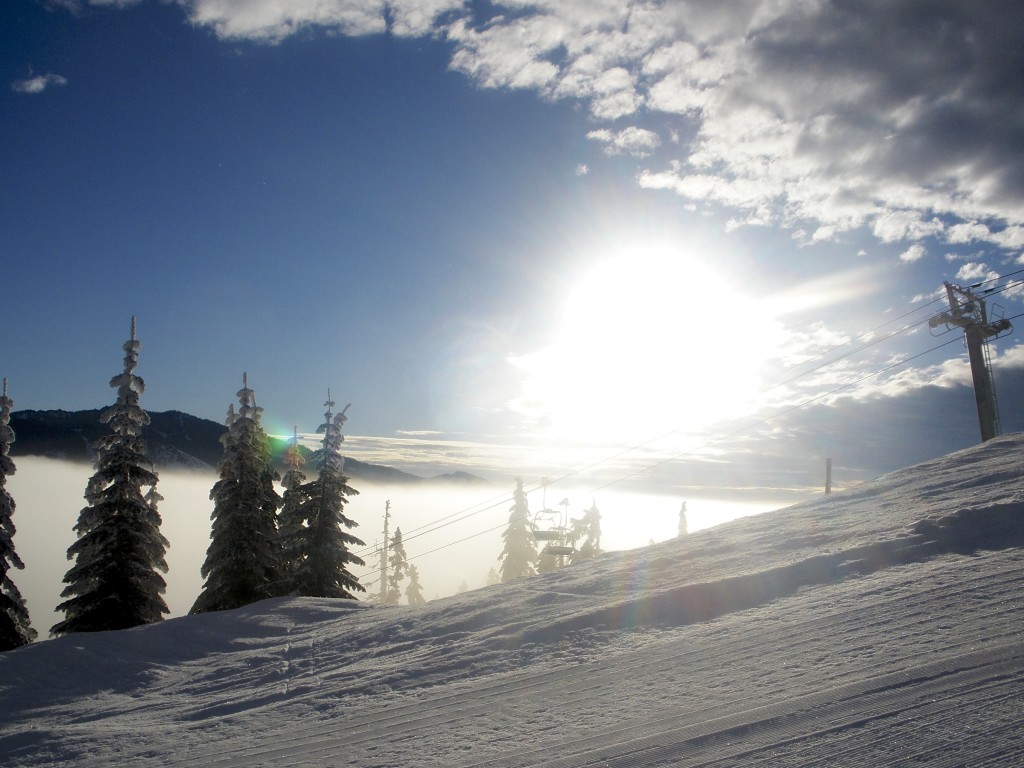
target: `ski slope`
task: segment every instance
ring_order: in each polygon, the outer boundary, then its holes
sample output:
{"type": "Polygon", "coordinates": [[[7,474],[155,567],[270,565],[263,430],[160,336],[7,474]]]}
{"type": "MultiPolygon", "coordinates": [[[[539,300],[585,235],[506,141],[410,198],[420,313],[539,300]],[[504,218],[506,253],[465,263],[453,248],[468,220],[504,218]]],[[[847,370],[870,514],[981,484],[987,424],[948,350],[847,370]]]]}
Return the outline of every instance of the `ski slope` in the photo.
{"type": "Polygon", "coordinates": [[[565,766],[855,766],[863,768],[903,765],[994,767],[1024,766],[1024,435],[1018,433],[880,478],[849,491],[634,551],[615,553],[553,573],[439,600],[420,607],[379,608],[343,601],[295,598],[266,601],[238,610],[176,619],[128,631],[69,636],[0,655],[1,766],[276,766],[565,766]]]}

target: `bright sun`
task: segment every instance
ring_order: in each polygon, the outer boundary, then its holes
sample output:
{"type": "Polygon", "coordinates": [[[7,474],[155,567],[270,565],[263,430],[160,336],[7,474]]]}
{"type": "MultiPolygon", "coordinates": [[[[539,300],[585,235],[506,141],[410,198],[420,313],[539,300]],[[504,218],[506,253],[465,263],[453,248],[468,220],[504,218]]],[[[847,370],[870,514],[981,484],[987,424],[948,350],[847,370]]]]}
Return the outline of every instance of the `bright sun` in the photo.
{"type": "Polygon", "coordinates": [[[552,438],[642,440],[676,429],[688,431],[740,413],[761,387],[759,373],[765,362],[776,355],[781,341],[781,326],[758,301],[723,281],[708,265],[708,255],[699,260],[674,246],[647,242],[623,249],[596,264],[576,282],[565,303],[561,323],[552,344],[541,351],[511,360],[525,373],[526,383],[519,409],[536,417],[552,438]]]}

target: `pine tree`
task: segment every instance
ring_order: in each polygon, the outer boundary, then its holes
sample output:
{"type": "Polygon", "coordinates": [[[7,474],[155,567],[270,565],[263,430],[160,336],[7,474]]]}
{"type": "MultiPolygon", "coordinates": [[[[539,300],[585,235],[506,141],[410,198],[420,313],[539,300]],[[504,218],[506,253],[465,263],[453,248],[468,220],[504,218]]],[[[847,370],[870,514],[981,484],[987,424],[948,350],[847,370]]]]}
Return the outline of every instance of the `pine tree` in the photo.
{"type": "Polygon", "coordinates": [[[682,537],[688,535],[688,526],[686,513],[687,505],[686,501],[683,501],[679,512],[678,527],[678,536],[682,537]]]}
{"type": "Polygon", "coordinates": [[[388,560],[389,570],[387,579],[388,585],[385,604],[390,605],[398,605],[401,597],[401,582],[405,579],[408,568],[407,556],[404,547],[400,528],[396,528],[395,534],[391,539],[390,552],[388,560]]]}
{"type": "Polygon", "coordinates": [[[29,643],[36,638],[37,633],[30,625],[29,614],[21,593],[7,574],[11,568],[23,569],[24,565],[15,551],[13,540],[16,531],[12,518],[16,504],[5,487],[7,477],[15,473],[16,467],[8,455],[10,445],[15,439],[14,431],[9,425],[11,408],[14,402],[8,397],[7,379],[3,378],[3,392],[0,398],[0,651],[10,650],[29,643]]]}
{"type": "Polygon", "coordinates": [[[572,557],[573,563],[593,557],[601,553],[600,541],[601,535],[600,521],[601,517],[596,502],[592,501],[591,509],[586,510],[582,518],[572,520],[572,540],[574,544],[582,538],[582,543],[572,557]]]}
{"type": "Polygon", "coordinates": [[[422,593],[422,587],[419,580],[418,569],[413,563],[409,567],[409,582],[406,589],[406,597],[409,605],[420,605],[425,603],[426,601],[422,593]]]}
{"type": "Polygon", "coordinates": [[[364,561],[350,551],[349,546],[365,546],[364,542],[345,530],[358,525],[343,514],[349,496],[359,493],[348,485],[348,479],[344,474],[344,460],[339,450],[344,439],[342,432],[348,406],[335,416],[331,412],[335,404],[328,393],[327,410],[324,424],[317,430],[324,433],[323,447],[313,455],[319,470],[317,479],[305,485],[306,498],[299,510],[304,526],[294,548],[290,550],[295,563],[288,585],[288,593],[306,596],[356,599],[354,592],[365,592],[364,588],[348,570],[348,565],[364,565],[364,561]]]}
{"type": "Polygon", "coordinates": [[[66,617],[51,629],[52,635],[126,628],[159,621],[169,610],[162,596],[167,586],[159,572],[167,573],[165,556],[169,541],[160,533],[161,518],[156,506],[160,496],[154,491],[158,478],[149,460],[140,432],[151,419],[139,404],[145,381],[134,373],[141,344],[136,338],[135,317],[131,320],[131,337],[124,345],[124,371],[111,379],[110,386],[118,389],[117,403],[101,413],[100,422],[109,424],[112,432],[96,441],[95,472],[88,482],[85,494],[88,506],[82,509],[75,529],[78,537],[68,550],[68,559],[75,559],[75,564],[65,575],[64,601],[58,607],[66,617]]]}
{"type": "Polygon", "coordinates": [[[508,525],[502,536],[504,543],[503,552],[499,555],[501,580],[505,583],[522,576],[530,576],[535,574],[534,564],[537,559],[536,546],[530,530],[530,523],[528,503],[521,479],[517,479],[508,525]]]}
{"type": "Polygon", "coordinates": [[[240,407],[236,415],[233,406],[229,408],[227,422],[228,430],[222,437],[224,452],[218,468],[220,478],[211,489],[210,497],[213,502],[211,541],[200,573],[207,581],[191,610],[193,614],[239,607],[280,594],[282,554],[278,534],[276,512],[282,500],[273,485],[279,478],[272,465],[269,439],[259,423],[263,408],[255,406],[255,392],[248,387],[247,375],[243,373],[243,388],[237,392],[240,407]]]}
{"type": "Polygon", "coordinates": [[[283,489],[281,509],[278,518],[279,535],[282,545],[282,575],[286,583],[293,578],[296,559],[296,549],[299,545],[303,534],[304,523],[302,517],[301,508],[308,499],[306,492],[306,476],[302,470],[305,460],[301,454],[298,443],[297,427],[295,427],[293,440],[286,450],[284,460],[288,468],[282,480],[283,489]]]}
{"type": "Polygon", "coordinates": [[[497,570],[492,566],[488,571],[486,579],[486,586],[492,586],[500,583],[500,576],[497,570]]]}
{"type": "Polygon", "coordinates": [[[376,569],[378,573],[379,590],[376,594],[369,597],[369,601],[375,601],[381,605],[388,605],[388,551],[390,546],[391,538],[389,531],[391,501],[386,499],[385,503],[383,533],[383,544],[374,550],[378,558],[376,569]]]}

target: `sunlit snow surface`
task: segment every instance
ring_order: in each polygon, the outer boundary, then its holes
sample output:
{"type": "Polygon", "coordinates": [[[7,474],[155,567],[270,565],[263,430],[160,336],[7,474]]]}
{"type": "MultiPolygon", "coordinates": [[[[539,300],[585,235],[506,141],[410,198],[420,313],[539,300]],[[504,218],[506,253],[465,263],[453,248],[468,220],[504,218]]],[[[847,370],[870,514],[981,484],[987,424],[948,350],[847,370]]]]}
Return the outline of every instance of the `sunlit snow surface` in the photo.
{"type": "Polygon", "coordinates": [[[0,655],[0,766],[707,766],[1024,766],[1024,436],[1017,434],[892,474],[842,494],[741,520],[648,548],[611,554],[555,573],[438,600],[418,608],[378,608],[342,601],[280,598],[233,611],[177,619],[129,631],[64,637],[0,655]]]}

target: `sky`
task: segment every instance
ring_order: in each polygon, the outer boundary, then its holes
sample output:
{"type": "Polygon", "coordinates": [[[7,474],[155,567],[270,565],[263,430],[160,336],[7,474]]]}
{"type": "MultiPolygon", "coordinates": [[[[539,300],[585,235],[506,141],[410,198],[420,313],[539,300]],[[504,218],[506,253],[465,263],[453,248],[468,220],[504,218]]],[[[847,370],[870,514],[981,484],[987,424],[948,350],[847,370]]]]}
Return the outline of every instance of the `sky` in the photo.
{"type": "Polygon", "coordinates": [[[974,0],[819,2],[808,0],[705,2],[350,0],[8,0],[0,6],[0,235],[4,323],[0,367],[18,409],[95,409],[110,404],[131,317],[137,315],[147,410],[180,410],[221,421],[246,371],[271,433],[314,432],[328,397],[349,404],[346,451],[355,456],[418,471],[465,469],[492,479],[571,480],[595,492],[609,484],[682,496],[790,500],[822,485],[826,457],[840,486],[978,442],[978,424],[961,333],[927,320],[948,307],[943,282],[988,291],[988,312],[1015,325],[989,346],[1004,432],[1024,430],[1024,287],[1024,6],[974,0]]]}

